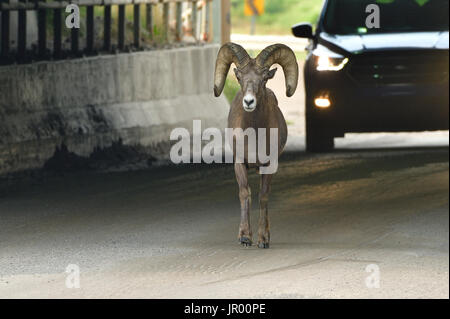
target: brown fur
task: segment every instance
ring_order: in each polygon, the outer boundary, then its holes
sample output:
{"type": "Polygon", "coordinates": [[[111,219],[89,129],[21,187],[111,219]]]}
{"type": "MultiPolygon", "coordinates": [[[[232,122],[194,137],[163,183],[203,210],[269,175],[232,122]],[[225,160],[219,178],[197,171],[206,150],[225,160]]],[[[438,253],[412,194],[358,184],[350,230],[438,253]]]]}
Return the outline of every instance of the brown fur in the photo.
{"type": "MultiPolygon", "coordinates": [[[[258,81],[260,86],[256,95],[258,103],[256,109],[252,112],[246,112],[242,106],[243,93],[241,89],[234,99],[231,106],[228,119],[228,127],[233,128],[253,128],[256,130],[259,128],[266,128],[266,137],[267,145],[266,150],[269,150],[270,137],[269,136],[270,128],[278,128],[278,155],[282,154],[287,138],[287,125],[282,113],[278,106],[278,102],[275,95],[271,90],[267,88],[263,79],[263,75],[256,72],[247,72],[252,75],[240,81],[258,81]]],[[[248,169],[251,167],[259,167],[259,162],[255,164],[248,163],[246,155],[245,163],[235,163],[235,171],[236,177],[239,187],[239,197],[241,205],[241,219],[238,236],[239,243],[247,246],[252,244],[252,232],[250,222],[251,200],[251,191],[248,182],[248,169]]],[[[270,184],[273,176],[269,174],[261,174],[260,181],[260,190],[259,194],[260,214],[258,230],[258,247],[263,248],[268,248],[270,240],[270,230],[267,205],[270,191],[270,184]]],[[[247,69],[255,66],[250,64],[247,69]]],[[[245,87],[244,83],[240,84],[245,87]]]]}
{"type": "MultiPolygon", "coordinates": [[[[257,132],[259,128],[266,128],[266,151],[270,151],[270,128],[278,128],[278,156],[280,156],[285,146],[287,139],[287,125],[282,113],[278,106],[278,102],[274,93],[266,87],[266,83],[275,75],[276,69],[270,70],[271,63],[279,63],[283,68],[286,78],[286,93],[289,97],[295,92],[298,76],[298,66],[296,62],[294,53],[284,45],[274,45],[267,48],[255,59],[251,59],[242,47],[235,44],[226,44],[221,48],[216,65],[215,86],[214,91],[216,96],[220,95],[224,84],[224,79],[232,62],[236,64],[235,74],[240,84],[241,88],[232,102],[228,118],[228,127],[234,129],[239,128],[243,129],[252,128],[257,132]],[[243,107],[243,98],[246,91],[250,89],[257,101],[256,108],[251,112],[245,111],[243,107]]],[[[248,162],[248,142],[244,143],[245,153],[243,163],[236,161],[236,150],[234,141],[233,150],[235,158],[234,166],[236,178],[239,188],[239,196],[241,208],[241,220],[238,235],[239,242],[243,245],[248,246],[252,245],[252,232],[250,222],[251,200],[251,191],[248,181],[248,170],[252,167],[258,167],[262,165],[259,161],[253,164],[248,162]]],[[[258,248],[268,248],[270,240],[270,229],[267,206],[271,186],[272,174],[261,174],[259,195],[260,215],[258,226],[258,248]]]]}

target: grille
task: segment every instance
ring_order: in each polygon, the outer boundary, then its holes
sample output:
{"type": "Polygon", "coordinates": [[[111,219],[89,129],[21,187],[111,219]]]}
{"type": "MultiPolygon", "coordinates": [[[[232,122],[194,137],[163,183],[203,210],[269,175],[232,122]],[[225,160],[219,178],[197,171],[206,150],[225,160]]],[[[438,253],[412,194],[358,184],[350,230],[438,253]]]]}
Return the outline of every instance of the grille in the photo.
{"type": "Polygon", "coordinates": [[[434,83],[440,83],[448,81],[449,71],[449,55],[448,51],[412,52],[405,51],[401,52],[393,52],[373,53],[356,56],[352,59],[349,68],[349,74],[355,81],[363,85],[384,85],[407,84],[434,83]]]}

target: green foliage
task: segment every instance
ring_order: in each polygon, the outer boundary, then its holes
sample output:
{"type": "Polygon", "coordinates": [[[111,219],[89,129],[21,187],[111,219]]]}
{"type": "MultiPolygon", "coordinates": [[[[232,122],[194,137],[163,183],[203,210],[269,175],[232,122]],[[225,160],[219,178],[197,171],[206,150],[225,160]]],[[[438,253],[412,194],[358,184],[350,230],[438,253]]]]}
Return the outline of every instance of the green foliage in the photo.
{"type": "MultiPolygon", "coordinates": [[[[306,22],[315,23],[319,16],[323,1],[321,0],[265,0],[265,13],[257,18],[256,29],[256,34],[291,34],[290,27],[299,22],[306,22]]],[[[244,15],[244,0],[231,0],[232,33],[249,33],[251,18],[244,15]]]]}
{"type": "MultiPolygon", "coordinates": [[[[153,35],[152,37],[146,25],[146,14],[145,5],[141,3],[140,11],[141,43],[144,45],[165,43],[162,14],[157,6],[153,6],[153,11],[152,15],[153,21],[153,35]]],[[[103,32],[104,16],[105,6],[94,6],[94,32],[98,35],[94,39],[94,46],[101,47],[103,39],[103,32]]],[[[133,5],[125,5],[125,43],[133,43],[133,38],[134,24],[133,26],[134,16],[133,5]]],[[[118,6],[112,6],[111,11],[111,43],[116,46],[118,35],[118,6]]],[[[80,24],[79,35],[80,46],[83,47],[86,35],[86,21],[87,11],[86,6],[80,6],[80,24]]],[[[53,41],[53,31],[54,10],[50,9],[46,9],[46,28],[49,41],[53,41]]],[[[71,30],[65,27],[65,19],[69,14],[62,10],[61,16],[63,28],[61,28],[62,34],[62,41],[63,45],[70,45],[71,30]]]]}
{"type": "Polygon", "coordinates": [[[240,86],[236,79],[235,80],[234,76],[228,75],[225,85],[224,89],[224,93],[226,97],[230,104],[232,104],[231,103],[239,90],[240,90],[240,86]]]}

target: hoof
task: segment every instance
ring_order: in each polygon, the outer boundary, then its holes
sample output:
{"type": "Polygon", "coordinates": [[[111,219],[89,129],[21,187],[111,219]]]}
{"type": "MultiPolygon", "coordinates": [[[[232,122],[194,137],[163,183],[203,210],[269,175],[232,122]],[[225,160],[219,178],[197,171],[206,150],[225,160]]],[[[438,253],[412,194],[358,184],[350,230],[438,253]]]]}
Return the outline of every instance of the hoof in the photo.
{"type": "Polygon", "coordinates": [[[240,237],[239,239],[239,243],[243,246],[247,247],[252,245],[252,242],[250,238],[246,237],[240,237]]]}
{"type": "Polygon", "coordinates": [[[269,243],[259,243],[258,246],[258,248],[260,248],[264,249],[269,248],[269,243]]]}

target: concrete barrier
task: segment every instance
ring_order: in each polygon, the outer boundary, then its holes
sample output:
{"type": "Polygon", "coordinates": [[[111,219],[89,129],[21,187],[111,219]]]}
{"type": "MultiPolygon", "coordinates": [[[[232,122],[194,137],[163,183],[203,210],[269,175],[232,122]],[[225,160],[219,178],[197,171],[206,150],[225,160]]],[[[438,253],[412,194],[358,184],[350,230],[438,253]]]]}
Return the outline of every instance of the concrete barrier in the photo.
{"type": "Polygon", "coordinates": [[[203,46],[102,56],[54,62],[42,62],[25,65],[0,66],[0,174],[42,167],[61,145],[77,155],[87,157],[96,150],[109,147],[118,141],[124,145],[137,146],[156,159],[168,158],[171,130],[176,127],[192,128],[192,119],[201,119],[204,127],[225,127],[229,106],[225,98],[214,98],[213,93],[213,74],[218,45],[203,46]]]}

